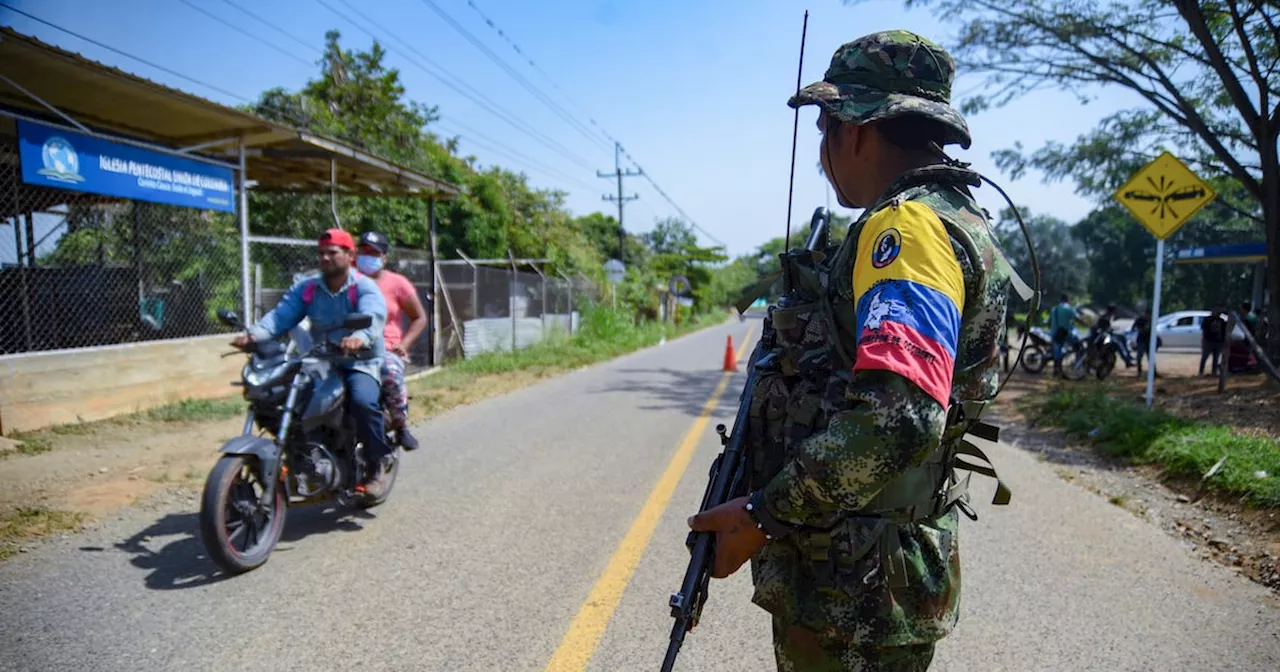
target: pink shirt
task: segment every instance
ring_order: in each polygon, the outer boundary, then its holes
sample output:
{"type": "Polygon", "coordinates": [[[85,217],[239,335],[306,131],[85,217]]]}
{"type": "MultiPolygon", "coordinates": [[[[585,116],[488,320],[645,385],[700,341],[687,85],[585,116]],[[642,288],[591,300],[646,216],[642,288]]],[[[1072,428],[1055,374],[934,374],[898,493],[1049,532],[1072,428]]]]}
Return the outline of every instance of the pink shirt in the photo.
{"type": "Polygon", "coordinates": [[[387,305],[387,320],[384,332],[385,347],[389,349],[399,344],[403,336],[403,329],[401,324],[402,314],[401,304],[417,293],[411,282],[405,276],[383,269],[374,280],[382,292],[387,305]]]}

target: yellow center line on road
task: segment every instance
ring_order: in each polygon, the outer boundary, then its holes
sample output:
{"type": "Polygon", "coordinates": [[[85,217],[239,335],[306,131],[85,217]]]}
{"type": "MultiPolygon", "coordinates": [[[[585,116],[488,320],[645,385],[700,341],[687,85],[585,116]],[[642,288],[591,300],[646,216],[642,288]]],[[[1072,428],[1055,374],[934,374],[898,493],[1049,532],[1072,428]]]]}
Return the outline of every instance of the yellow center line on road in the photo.
{"type": "MultiPolygon", "coordinates": [[[[579,672],[585,669],[594,652],[649,541],[690,461],[712,413],[724,391],[732,373],[725,372],[698,417],[684,437],[677,450],[599,578],[573,620],[546,668],[546,672],[579,672]]],[[[752,325],[736,353],[736,360],[740,361],[747,348],[754,330],[752,325]]]]}

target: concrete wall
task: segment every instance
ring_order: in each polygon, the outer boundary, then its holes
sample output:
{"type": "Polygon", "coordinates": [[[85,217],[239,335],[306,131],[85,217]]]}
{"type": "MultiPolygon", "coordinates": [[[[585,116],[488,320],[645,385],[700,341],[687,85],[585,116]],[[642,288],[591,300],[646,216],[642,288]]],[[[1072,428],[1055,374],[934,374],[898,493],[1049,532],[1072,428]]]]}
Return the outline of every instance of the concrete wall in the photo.
{"type": "Polygon", "coordinates": [[[237,394],[241,389],[232,385],[246,361],[246,355],[238,354],[222,358],[221,354],[233,350],[229,345],[232,334],[186,339],[0,356],[0,434],[44,428],[53,425],[96,420],[141,410],[188,398],[218,398],[237,394]]]}

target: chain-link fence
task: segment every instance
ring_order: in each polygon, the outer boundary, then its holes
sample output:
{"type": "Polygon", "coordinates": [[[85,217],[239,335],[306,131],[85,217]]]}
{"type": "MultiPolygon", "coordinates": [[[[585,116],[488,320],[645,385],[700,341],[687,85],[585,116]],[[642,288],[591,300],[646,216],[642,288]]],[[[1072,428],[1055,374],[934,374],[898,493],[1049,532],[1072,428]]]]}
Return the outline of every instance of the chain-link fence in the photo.
{"type": "Polygon", "coordinates": [[[0,280],[0,355],[196,336],[227,331],[216,319],[217,308],[241,309],[239,231],[234,215],[23,184],[16,145],[0,144],[0,280]]]}
{"type": "MultiPolygon", "coordinates": [[[[509,262],[497,260],[439,260],[437,264],[436,293],[432,295],[430,254],[425,250],[393,248],[388,255],[388,268],[406,276],[415,287],[428,315],[428,329],[410,348],[410,372],[420,370],[431,363],[440,364],[486,352],[528,347],[558,329],[568,334],[577,328],[578,311],[585,300],[599,300],[599,289],[586,277],[546,276],[538,262],[523,262],[523,270],[513,271],[509,262]],[[436,353],[432,357],[430,333],[435,333],[436,353]]],[[[250,246],[255,319],[270,311],[293,283],[316,270],[315,241],[252,236],[250,246]]]]}
{"type": "Polygon", "coordinates": [[[537,261],[517,261],[515,268],[500,260],[441,260],[439,264],[441,279],[441,339],[447,346],[446,353],[450,356],[472,357],[482,352],[507,351],[528,347],[556,331],[571,334],[577,329],[581,306],[587,301],[596,301],[599,297],[598,287],[586,277],[549,276],[537,261]]]}

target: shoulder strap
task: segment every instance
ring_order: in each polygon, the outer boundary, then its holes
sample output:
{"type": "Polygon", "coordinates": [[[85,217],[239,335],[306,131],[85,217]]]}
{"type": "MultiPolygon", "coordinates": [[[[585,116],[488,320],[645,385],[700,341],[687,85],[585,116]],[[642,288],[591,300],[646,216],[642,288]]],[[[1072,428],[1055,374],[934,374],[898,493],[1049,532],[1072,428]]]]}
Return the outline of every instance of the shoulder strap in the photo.
{"type": "MultiPolygon", "coordinates": [[[[314,298],[320,280],[316,279],[304,286],[302,294],[302,299],[304,306],[310,305],[314,298]]],[[[348,288],[348,299],[352,310],[358,305],[357,300],[357,286],[353,283],[348,288]]]]}

